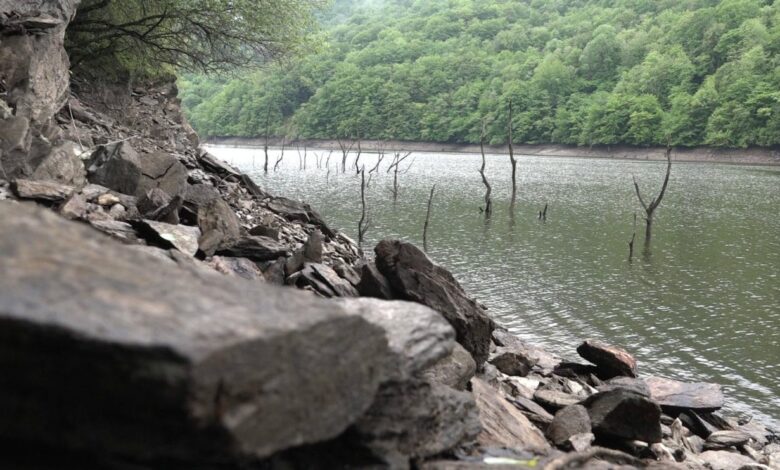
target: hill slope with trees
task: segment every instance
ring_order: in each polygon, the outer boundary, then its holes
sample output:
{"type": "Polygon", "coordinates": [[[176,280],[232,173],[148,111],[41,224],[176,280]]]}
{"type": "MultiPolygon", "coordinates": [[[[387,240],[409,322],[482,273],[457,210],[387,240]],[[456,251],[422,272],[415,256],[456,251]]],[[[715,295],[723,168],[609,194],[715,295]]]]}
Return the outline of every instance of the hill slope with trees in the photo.
{"type": "Polygon", "coordinates": [[[255,137],[270,134],[306,138],[358,137],[372,139],[478,143],[483,118],[490,143],[505,142],[509,101],[514,105],[514,140],[518,143],[538,144],[611,145],[615,144],[737,147],[780,145],[780,2],[770,0],[389,0],[382,3],[338,1],[329,13],[321,16],[317,51],[297,59],[229,79],[190,75],[181,81],[184,100],[191,122],[202,135],[255,137]]]}

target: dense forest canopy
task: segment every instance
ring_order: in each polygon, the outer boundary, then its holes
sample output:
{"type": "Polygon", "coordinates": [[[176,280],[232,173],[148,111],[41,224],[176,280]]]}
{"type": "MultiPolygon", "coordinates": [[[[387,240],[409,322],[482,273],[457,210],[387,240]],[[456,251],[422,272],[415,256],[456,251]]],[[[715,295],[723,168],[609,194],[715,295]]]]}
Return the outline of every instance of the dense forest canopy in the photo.
{"type": "Polygon", "coordinates": [[[780,145],[780,1],[766,0],[398,0],[351,2],[340,0],[327,15],[321,15],[317,50],[300,58],[237,77],[187,76],[182,82],[184,101],[193,125],[205,136],[263,136],[269,126],[271,134],[311,138],[351,137],[463,143],[478,143],[483,118],[491,143],[505,142],[508,103],[514,103],[514,140],[518,143],[553,143],[587,145],[611,144],[745,147],[780,145]]]}

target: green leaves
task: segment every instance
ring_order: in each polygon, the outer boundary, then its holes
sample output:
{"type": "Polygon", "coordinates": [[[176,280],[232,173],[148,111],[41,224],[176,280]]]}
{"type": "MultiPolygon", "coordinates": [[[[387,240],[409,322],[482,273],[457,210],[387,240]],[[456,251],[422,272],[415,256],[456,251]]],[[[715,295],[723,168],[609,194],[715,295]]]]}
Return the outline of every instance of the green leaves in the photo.
{"type": "Polygon", "coordinates": [[[258,135],[268,108],[273,116],[272,132],[319,138],[350,137],[478,143],[483,119],[487,124],[487,141],[498,144],[506,142],[508,101],[514,102],[513,132],[516,143],[557,143],[587,145],[634,145],[723,146],[776,145],[780,143],[780,111],[778,101],[780,86],[780,6],[762,0],[638,1],[605,2],[598,0],[561,1],[395,0],[350,2],[338,0],[333,10],[321,19],[328,29],[317,38],[318,50],[286,67],[267,67],[251,76],[224,83],[190,80],[184,88],[184,100],[196,128],[207,135],[258,135]]]}

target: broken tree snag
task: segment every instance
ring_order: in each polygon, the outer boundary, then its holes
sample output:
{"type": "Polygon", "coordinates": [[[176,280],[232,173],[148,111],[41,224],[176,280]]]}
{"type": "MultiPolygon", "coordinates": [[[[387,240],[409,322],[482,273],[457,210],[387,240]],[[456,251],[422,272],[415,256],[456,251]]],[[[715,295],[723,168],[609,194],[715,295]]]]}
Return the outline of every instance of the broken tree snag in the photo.
{"type": "Polygon", "coordinates": [[[398,193],[398,179],[399,173],[403,173],[408,172],[411,167],[411,163],[405,171],[401,172],[400,168],[402,163],[410,156],[411,156],[412,152],[408,152],[402,157],[400,152],[395,152],[393,161],[389,167],[388,166],[387,172],[393,171],[394,176],[392,193],[393,195],[393,202],[397,201],[398,193]]]}
{"type": "Polygon", "coordinates": [[[270,108],[267,113],[266,120],[265,136],[264,147],[264,154],[265,158],[264,165],[264,173],[266,174],[268,173],[269,157],[269,145],[270,123],[270,108]]]}
{"type": "Polygon", "coordinates": [[[482,164],[479,170],[483,183],[487,189],[484,197],[485,203],[484,213],[488,218],[492,213],[492,200],[491,198],[492,188],[488,181],[485,173],[486,159],[484,146],[485,140],[485,123],[483,119],[480,140],[480,147],[482,159],[482,164]]]}
{"type": "Polygon", "coordinates": [[[356,157],[355,162],[356,175],[360,174],[362,170],[359,164],[360,159],[362,154],[361,140],[358,136],[357,145],[357,153],[356,157]]]}
{"type": "Polygon", "coordinates": [[[546,218],[548,209],[548,204],[545,204],[544,208],[539,213],[539,220],[541,220],[544,222],[546,222],[546,218]]]}
{"type": "Polygon", "coordinates": [[[633,177],[634,186],[637,197],[646,214],[645,219],[646,223],[645,242],[645,248],[648,249],[651,241],[652,234],[653,218],[655,211],[661,203],[667,189],[671,171],[672,163],[671,155],[672,151],[672,147],[667,147],[666,153],[667,163],[667,168],[665,177],[659,194],[656,198],[651,200],[649,204],[644,201],[639,186],[635,177],[633,177]]]}
{"type": "Polygon", "coordinates": [[[371,174],[377,172],[385,156],[385,152],[384,148],[380,147],[378,150],[378,157],[376,165],[370,170],[369,169],[369,174],[371,174]]]}
{"type": "Polygon", "coordinates": [[[634,216],[634,228],[633,232],[632,237],[629,243],[629,262],[630,264],[633,260],[634,249],[634,245],[636,237],[636,231],[637,215],[635,211],[634,216]]]}
{"type": "Polygon", "coordinates": [[[358,233],[358,245],[361,247],[370,224],[370,220],[367,214],[366,189],[365,168],[363,167],[360,172],[361,176],[361,218],[359,222],[358,233]]]}
{"type": "Polygon", "coordinates": [[[511,208],[515,207],[517,190],[516,173],[517,162],[514,155],[513,140],[513,107],[511,99],[509,102],[508,137],[508,144],[510,160],[512,167],[512,183],[511,204],[511,208]]]}
{"type": "Polygon", "coordinates": [[[278,169],[278,168],[283,160],[284,156],[286,140],[286,137],[283,137],[282,140],[279,157],[278,155],[276,162],[274,166],[274,171],[275,173],[278,169]]]}
{"type": "Polygon", "coordinates": [[[425,221],[424,225],[423,236],[423,241],[424,249],[427,253],[428,249],[427,236],[432,210],[433,201],[436,185],[432,186],[427,206],[427,212],[425,221]]]}
{"type": "Polygon", "coordinates": [[[346,140],[341,140],[343,139],[339,138],[337,140],[342,153],[342,173],[346,173],[346,164],[348,155],[351,151],[354,145],[354,141],[351,141],[348,145],[346,140]]]}

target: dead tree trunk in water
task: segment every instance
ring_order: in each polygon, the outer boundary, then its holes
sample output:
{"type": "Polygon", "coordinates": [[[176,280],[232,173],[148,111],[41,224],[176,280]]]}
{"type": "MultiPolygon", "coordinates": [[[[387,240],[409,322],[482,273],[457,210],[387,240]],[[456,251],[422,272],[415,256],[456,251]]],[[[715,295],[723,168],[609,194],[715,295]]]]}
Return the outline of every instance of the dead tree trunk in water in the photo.
{"type": "Polygon", "coordinates": [[[542,211],[539,212],[539,220],[541,220],[544,222],[546,222],[546,216],[548,209],[548,204],[545,204],[545,205],[542,211]]]}
{"type": "Polygon", "coordinates": [[[265,159],[264,166],[264,173],[266,174],[268,173],[269,159],[269,145],[270,123],[270,111],[268,111],[266,119],[265,137],[264,148],[265,159]]]}
{"type": "Polygon", "coordinates": [[[370,221],[367,215],[366,190],[365,169],[363,168],[360,173],[361,175],[361,206],[362,210],[361,217],[358,228],[358,244],[361,248],[367,231],[370,225],[370,221]]]}
{"type": "Polygon", "coordinates": [[[661,203],[667,189],[672,165],[671,152],[672,154],[672,148],[668,147],[666,151],[667,167],[666,173],[659,195],[655,198],[651,200],[649,204],[645,202],[641,194],[639,186],[635,177],[633,179],[635,189],[637,197],[645,212],[646,229],[645,234],[645,249],[649,248],[652,236],[653,219],[655,211],[661,203]]]}
{"type": "Polygon", "coordinates": [[[342,141],[339,137],[337,140],[342,153],[342,174],[346,172],[346,164],[348,155],[352,149],[354,145],[354,140],[348,146],[346,141],[342,141]]]}
{"type": "Polygon", "coordinates": [[[361,170],[359,163],[362,153],[361,141],[358,137],[357,144],[357,155],[355,160],[355,164],[356,174],[360,174],[361,170]]]}
{"type": "Polygon", "coordinates": [[[508,144],[510,160],[512,167],[512,189],[510,210],[513,210],[516,203],[517,187],[516,175],[517,163],[514,153],[513,142],[513,107],[511,99],[509,102],[508,139],[508,144]]]}
{"type": "Polygon", "coordinates": [[[630,264],[633,260],[634,249],[634,245],[636,237],[636,229],[637,215],[635,211],[634,216],[634,228],[633,232],[632,237],[629,243],[629,262],[630,264]]]}
{"type": "Polygon", "coordinates": [[[427,212],[425,221],[424,226],[423,235],[423,239],[424,251],[428,251],[427,235],[430,222],[430,217],[431,217],[433,201],[436,185],[433,185],[430,194],[427,207],[427,212]]]}
{"type": "Polygon", "coordinates": [[[282,142],[280,151],[280,155],[278,157],[274,166],[274,172],[276,172],[282,161],[284,157],[286,138],[284,135],[282,138],[282,142]]]}
{"type": "MultiPolygon", "coordinates": [[[[395,152],[393,161],[387,170],[388,174],[391,170],[394,172],[393,188],[392,190],[393,198],[393,202],[397,201],[398,193],[398,178],[400,171],[400,167],[401,163],[407,159],[413,152],[408,152],[402,157],[400,152],[395,152]]],[[[405,170],[408,171],[411,165],[405,170]]]]}
{"type": "Polygon", "coordinates": [[[492,214],[492,200],[491,198],[492,188],[488,181],[485,173],[486,159],[484,146],[485,136],[485,124],[483,120],[480,141],[480,147],[482,158],[482,164],[479,170],[483,183],[487,189],[484,197],[485,201],[485,206],[484,211],[487,218],[492,214]]]}

